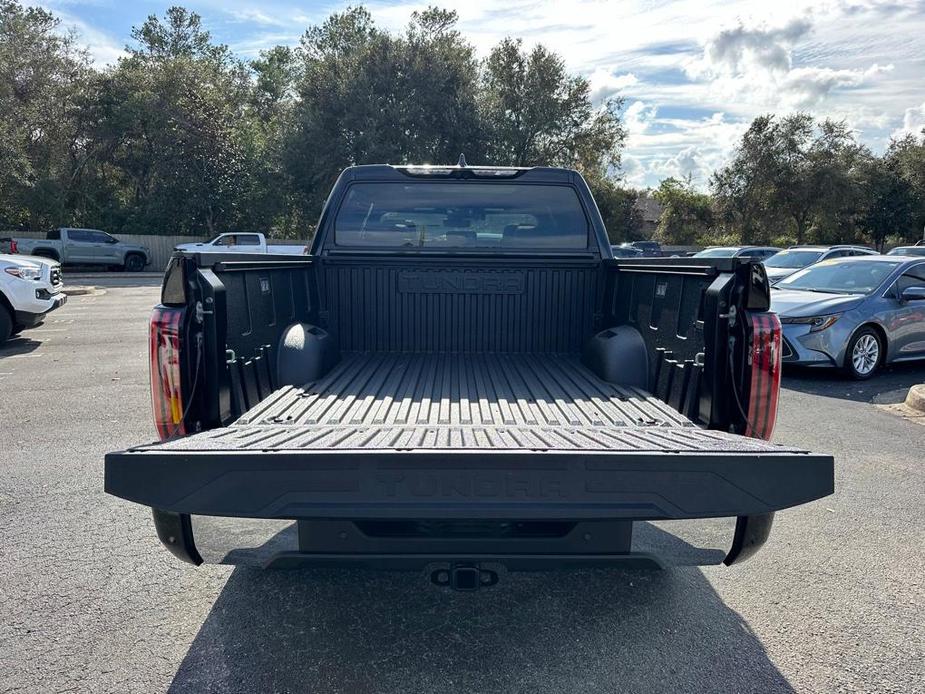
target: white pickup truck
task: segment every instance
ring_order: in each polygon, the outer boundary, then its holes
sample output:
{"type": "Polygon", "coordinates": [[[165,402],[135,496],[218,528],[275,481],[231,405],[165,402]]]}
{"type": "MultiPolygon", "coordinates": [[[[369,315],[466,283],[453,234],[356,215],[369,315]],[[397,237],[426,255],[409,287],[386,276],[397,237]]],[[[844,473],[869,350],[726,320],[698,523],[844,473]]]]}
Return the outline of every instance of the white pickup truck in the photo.
{"type": "Polygon", "coordinates": [[[40,324],[47,313],[63,305],[68,297],[61,291],[63,286],[60,263],[44,258],[0,254],[0,344],[23,330],[40,324]]]}
{"type": "Polygon", "coordinates": [[[305,255],[308,251],[308,245],[304,244],[295,245],[273,244],[268,245],[264,234],[257,232],[231,232],[220,234],[206,242],[181,244],[175,247],[174,251],[195,252],[248,253],[269,253],[291,255],[305,255]]]}

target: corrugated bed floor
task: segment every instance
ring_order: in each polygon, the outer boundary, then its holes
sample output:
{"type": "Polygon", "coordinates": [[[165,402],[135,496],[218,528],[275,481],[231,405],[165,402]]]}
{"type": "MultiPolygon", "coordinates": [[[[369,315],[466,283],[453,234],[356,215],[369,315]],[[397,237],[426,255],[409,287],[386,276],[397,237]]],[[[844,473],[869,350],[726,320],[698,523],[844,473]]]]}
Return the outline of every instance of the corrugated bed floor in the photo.
{"type": "Polygon", "coordinates": [[[359,353],[348,355],[322,380],[302,386],[281,388],[239,419],[233,426],[164,444],[163,448],[182,450],[427,449],[486,449],[649,451],[744,451],[781,450],[763,442],[699,428],[669,406],[639,389],[619,387],[599,379],[573,355],[359,353]]]}

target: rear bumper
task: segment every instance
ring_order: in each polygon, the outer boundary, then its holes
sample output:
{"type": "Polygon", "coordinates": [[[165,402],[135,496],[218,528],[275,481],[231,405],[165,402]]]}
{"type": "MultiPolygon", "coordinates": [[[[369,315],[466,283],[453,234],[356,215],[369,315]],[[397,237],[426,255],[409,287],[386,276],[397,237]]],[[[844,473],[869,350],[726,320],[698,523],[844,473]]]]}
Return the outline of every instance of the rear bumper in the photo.
{"type": "Polygon", "coordinates": [[[165,546],[178,558],[196,565],[203,563],[248,566],[259,568],[362,568],[415,571],[458,564],[497,565],[511,571],[524,571],[608,566],[649,569],[689,565],[732,564],[750,558],[767,540],[774,514],[750,517],[646,522],[622,521],[590,521],[554,524],[561,529],[554,534],[528,533],[517,536],[468,536],[464,533],[437,537],[420,534],[377,532],[369,528],[388,524],[345,521],[275,520],[231,518],[178,514],[154,510],[156,532],[165,546]]]}
{"type": "Polygon", "coordinates": [[[834,477],[832,457],[784,450],[771,452],[594,453],[510,451],[475,454],[458,452],[300,451],[160,451],[156,448],[107,454],[105,465],[105,489],[115,496],[174,513],[273,519],[414,519],[633,520],[700,518],[766,514],[832,494],[834,477]]]}

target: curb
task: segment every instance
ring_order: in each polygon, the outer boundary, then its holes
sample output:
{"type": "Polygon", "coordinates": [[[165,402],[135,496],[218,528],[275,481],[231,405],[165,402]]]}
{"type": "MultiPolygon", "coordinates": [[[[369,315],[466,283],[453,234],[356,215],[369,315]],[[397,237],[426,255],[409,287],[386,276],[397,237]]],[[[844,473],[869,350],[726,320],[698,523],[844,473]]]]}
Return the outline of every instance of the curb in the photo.
{"type": "Polygon", "coordinates": [[[67,296],[76,296],[93,294],[97,291],[97,287],[93,286],[76,286],[68,287],[66,286],[63,291],[67,296]]]}
{"type": "Polygon", "coordinates": [[[905,406],[920,413],[925,414],[925,384],[921,384],[912,386],[909,391],[905,400],[905,406]]]}
{"type": "Polygon", "coordinates": [[[164,272],[140,272],[136,273],[116,272],[103,273],[83,272],[69,272],[64,274],[65,281],[73,280],[96,279],[124,279],[159,278],[163,277],[164,272]]]}

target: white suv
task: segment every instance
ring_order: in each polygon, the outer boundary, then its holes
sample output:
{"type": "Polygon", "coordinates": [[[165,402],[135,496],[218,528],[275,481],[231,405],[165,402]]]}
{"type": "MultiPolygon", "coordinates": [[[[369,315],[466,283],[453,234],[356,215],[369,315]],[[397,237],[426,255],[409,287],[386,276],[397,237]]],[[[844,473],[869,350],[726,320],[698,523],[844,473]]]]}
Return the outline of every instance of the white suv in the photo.
{"type": "Polygon", "coordinates": [[[66,303],[67,296],[61,291],[63,286],[60,263],[46,258],[0,254],[0,343],[23,330],[40,324],[47,313],[66,303]]]}

